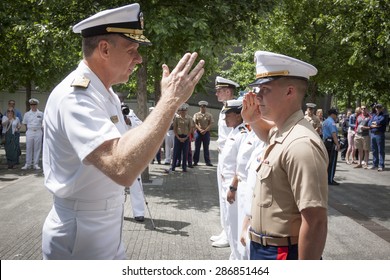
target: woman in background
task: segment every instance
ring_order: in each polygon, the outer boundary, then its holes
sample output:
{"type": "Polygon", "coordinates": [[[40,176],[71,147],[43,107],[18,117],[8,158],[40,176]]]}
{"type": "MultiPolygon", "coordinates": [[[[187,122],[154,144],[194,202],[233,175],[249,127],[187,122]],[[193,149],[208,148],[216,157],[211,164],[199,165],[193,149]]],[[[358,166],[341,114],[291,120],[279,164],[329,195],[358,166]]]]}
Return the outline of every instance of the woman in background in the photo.
{"type": "Polygon", "coordinates": [[[355,113],[350,115],[349,120],[348,139],[349,146],[346,154],[346,163],[349,164],[354,164],[358,163],[355,161],[355,145],[354,141],[355,135],[356,117],[359,115],[361,110],[359,106],[355,109],[355,113]],[[350,159],[350,156],[352,156],[352,159],[350,159]]]}
{"type": "Polygon", "coordinates": [[[8,109],[5,116],[3,116],[2,121],[3,131],[3,135],[5,135],[5,142],[4,146],[5,146],[6,157],[7,159],[8,169],[13,169],[19,159],[20,153],[19,145],[18,141],[18,137],[16,137],[15,132],[18,132],[21,127],[21,124],[19,118],[15,116],[15,113],[13,109],[8,109]]]}

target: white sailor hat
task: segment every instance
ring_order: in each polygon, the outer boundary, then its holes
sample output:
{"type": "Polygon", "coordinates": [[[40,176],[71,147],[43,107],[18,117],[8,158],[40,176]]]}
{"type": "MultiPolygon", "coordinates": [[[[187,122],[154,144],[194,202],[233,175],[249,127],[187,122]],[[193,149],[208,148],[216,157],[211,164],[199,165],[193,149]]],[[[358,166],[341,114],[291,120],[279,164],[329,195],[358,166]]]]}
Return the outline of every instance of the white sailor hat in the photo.
{"type": "Polygon", "coordinates": [[[256,79],[250,86],[258,85],[266,83],[281,77],[293,77],[308,80],[310,76],[313,76],[317,74],[317,69],[312,65],[297,59],[287,56],[275,53],[264,51],[256,51],[254,56],[254,60],[256,65],[256,79]]]}
{"type": "Polygon", "coordinates": [[[38,105],[39,104],[39,100],[35,98],[31,98],[30,100],[29,98],[29,104],[32,105],[38,105]]]}
{"type": "Polygon", "coordinates": [[[223,109],[222,108],[222,113],[228,113],[232,112],[239,113],[241,112],[242,108],[243,101],[241,100],[228,100],[228,102],[227,100],[223,109]]]}
{"type": "Polygon", "coordinates": [[[148,111],[149,110],[150,113],[155,107],[149,107],[148,111]]]}
{"type": "Polygon", "coordinates": [[[316,104],[314,103],[306,103],[306,106],[309,108],[315,108],[316,106],[316,104]]]}
{"type": "Polygon", "coordinates": [[[208,102],[206,101],[199,101],[198,104],[200,106],[208,106],[208,102]]]}
{"type": "Polygon", "coordinates": [[[84,37],[88,37],[107,34],[118,34],[129,40],[145,45],[151,45],[151,42],[143,35],[144,23],[143,15],[141,11],[138,3],[135,3],[121,7],[102,11],[86,19],[73,26],[73,32],[80,33],[84,37]]]}
{"type": "Polygon", "coordinates": [[[234,88],[234,89],[239,87],[239,84],[231,80],[226,79],[219,76],[217,76],[215,81],[215,85],[216,89],[227,87],[228,88],[234,88]]]}

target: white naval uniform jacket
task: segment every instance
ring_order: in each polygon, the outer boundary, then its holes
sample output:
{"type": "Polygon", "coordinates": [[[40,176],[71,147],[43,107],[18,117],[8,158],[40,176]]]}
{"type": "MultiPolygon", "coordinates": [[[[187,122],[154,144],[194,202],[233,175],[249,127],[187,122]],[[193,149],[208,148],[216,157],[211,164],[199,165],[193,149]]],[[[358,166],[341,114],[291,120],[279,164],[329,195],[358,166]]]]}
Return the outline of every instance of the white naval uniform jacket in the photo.
{"type": "Polygon", "coordinates": [[[84,159],[94,150],[107,140],[118,138],[127,131],[126,125],[122,114],[120,100],[112,89],[107,90],[100,80],[82,60],[77,69],[71,73],[53,90],[48,99],[44,113],[44,123],[43,167],[45,178],[44,182],[46,187],[54,196],[55,202],[43,226],[42,241],[43,259],[125,259],[125,254],[121,236],[122,232],[124,194],[124,188],[113,181],[94,166],[89,163],[84,159]],[[101,209],[101,204],[106,205],[106,209],[101,209]]]}
{"type": "Polygon", "coordinates": [[[227,137],[220,159],[221,161],[220,169],[221,183],[221,208],[223,218],[224,228],[226,232],[231,250],[231,254],[230,259],[240,259],[240,255],[238,251],[238,234],[237,201],[230,204],[227,201],[227,193],[232,182],[233,178],[236,174],[237,164],[237,157],[239,149],[247,135],[247,130],[244,124],[240,124],[231,131],[227,137]]]}

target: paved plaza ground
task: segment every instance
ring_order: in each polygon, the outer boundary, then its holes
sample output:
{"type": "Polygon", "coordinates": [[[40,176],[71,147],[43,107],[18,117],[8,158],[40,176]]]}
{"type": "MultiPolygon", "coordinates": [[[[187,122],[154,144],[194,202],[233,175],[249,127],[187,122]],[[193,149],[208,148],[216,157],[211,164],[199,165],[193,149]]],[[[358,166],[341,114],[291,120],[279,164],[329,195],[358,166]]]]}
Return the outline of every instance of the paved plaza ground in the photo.
{"type": "MultiPolygon", "coordinates": [[[[212,248],[209,237],[220,232],[218,198],[216,174],[216,164],[217,160],[216,143],[211,141],[211,155],[215,166],[209,167],[201,162],[199,166],[184,173],[179,170],[171,174],[164,173],[168,166],[156,164],[149,164],[150,182],[144,184],[144,190],[156,228],[153,228],[147,209],[145,223],[134,221],[129,200],[126,203],[123,234],[128,260],[224,260],[229,258],[230,248],[212,248]]],[[[329,230],[323,259],[338,260],[379,259],[390,260],[390,138],[387,134],[386,167],[384,173],[374,170],[356,169],[342,161],[338,162],[335,180],[339,182],[340,186],[329,186],[329,230]]],[[[18,169],[7,170],[3,146],[0,151],[0,260],[38,260],[42,258],[41,249],[41,231],[44,220],[52,205],[52,197],[43,184],[43,175],[41,171],[23,171],[19,168],[24,164],[24,145],[22,136],[22,145],[23,155],[18,169]]]]}

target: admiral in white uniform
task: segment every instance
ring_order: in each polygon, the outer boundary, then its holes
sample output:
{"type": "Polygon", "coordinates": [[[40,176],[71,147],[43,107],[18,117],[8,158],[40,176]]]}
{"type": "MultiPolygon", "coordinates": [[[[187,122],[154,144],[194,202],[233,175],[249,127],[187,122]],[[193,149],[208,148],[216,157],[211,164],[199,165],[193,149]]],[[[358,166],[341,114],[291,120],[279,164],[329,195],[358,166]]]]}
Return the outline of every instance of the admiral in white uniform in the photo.
{"type": "Polygon", "coordinates": [[[43,166],[45,178],[45,185],[53,195],[54,204],[43,225],[42,240],[43,259],[125,259],[125,253],[122,238],[124,187],[130,186],[155,155],[178,107],[189,98],[204,72],[204,61],[200,60],[196,66],[192,67],[197,57],[196,53],[185,54],[171,73],[169,67],[164,64],[161,85],[162,95],[154,110],[141,125],[129,131],[122,114],[120,100],[111,87],[116,84],[126,83],[136,65],[143,62],[138,50],[139,45],[149,45],[150,41],[143,35],[143,18],[139,4],[131,4],[119,8],[103,11],[82,21],[73,27],[73,31],[82,35],[83,58],[76,70],[69,74],[50,94],[44,113],[44,125],[43,166]]]}

